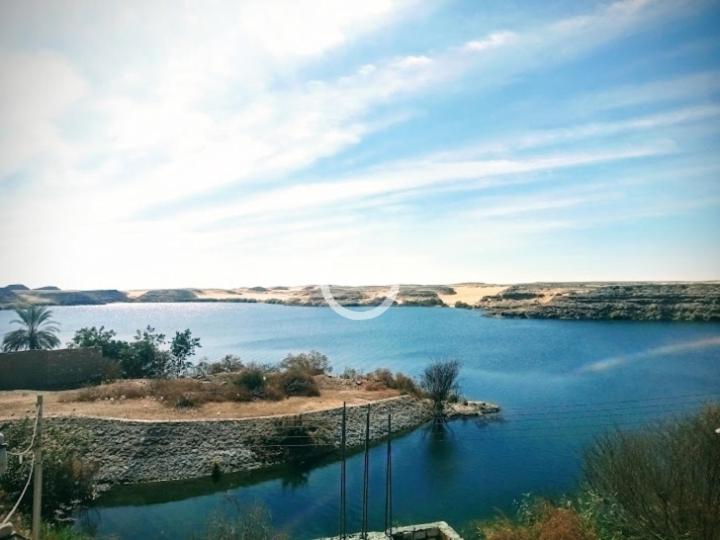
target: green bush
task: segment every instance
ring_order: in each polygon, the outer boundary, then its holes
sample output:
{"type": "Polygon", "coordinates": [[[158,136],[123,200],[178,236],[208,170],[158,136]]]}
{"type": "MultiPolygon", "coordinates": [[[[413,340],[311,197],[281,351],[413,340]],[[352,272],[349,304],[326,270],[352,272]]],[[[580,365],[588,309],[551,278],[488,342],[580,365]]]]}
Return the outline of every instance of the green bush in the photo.
{"type": "MultiPolygon", "coordinates": [[[[89,433],[76,431],[67,432],[50,424],[45,426],[43,434],[43,485],[42,514],[44,519],[51,521],[67,517],[76,506],[89,504],[94,494],[94,478],[95,468],[83,459],[89,445],[89,433]]],[[[28,455],[21,465],[16,457],[9,459],[8,470],[0,479],[0,500],[6,509],[16,501],[23,489],[30,470],[30,460],[28,455]]],[[[34,423],[27,419],[12,423],[3,430],[10,450],[26,449],[30,443],[34,423]]],[[[19,508],[20,512],[27,514],[31,511],[32,497],[26,494],[19,508]]]]}
{"type": "MultiPolygon", "coordinates": [[[[199,338],[193,338],[189,329],[176,333],[172,340],[168,343],[165,335],[157,332],[150,325],[143,330],[138,330],[132,342],[128,342],[114,339],[116,334],[114,330],[107,330],[102,326],[98,328],[92,326],[77,330],[68,347],[99,347],[105,357],[115,361],[119,367],[120,374],[126,378],[155,378],[178,377],[186,373],[190,367],[190,359],[201,345],[199,338]]],[[[117,375],[117,369],[113,374],[117,375]]]]}
{"type": "Polygon", "coordinates": [[[243,371],[233,380],[234,384],[249,391],[252,394],[259,397],[263,395],[266,385],[266,375],[261,369],[255,368],[248,368],[243,371]]]}

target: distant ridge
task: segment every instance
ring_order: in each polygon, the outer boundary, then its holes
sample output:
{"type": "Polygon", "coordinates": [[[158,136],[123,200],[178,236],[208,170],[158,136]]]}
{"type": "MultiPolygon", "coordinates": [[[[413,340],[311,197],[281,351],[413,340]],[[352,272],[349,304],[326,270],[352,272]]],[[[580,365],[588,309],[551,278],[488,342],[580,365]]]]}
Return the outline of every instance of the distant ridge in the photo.
{"type": "MultiPolygon", "coordinates": [[[[577,320],[720,321],[720,281],[707,282],[545,282],[518,284],[465,283],[448,285],[402,285],[394,303],[399,306],[450,307],[482,310],[486,315],[510,318],[540,318],[577,320]]],[[[16,284],[0,288],[0,310],[26,304],[59,305],[94,305],[121,302],[153,303],[164,302],[228,302],[265,303],[298,306],[327,306],[319,285],[286,287],[243,287],[232,289],[205,289],[191,288],[121,291],[113,289],[82,291],[69,291],[50,286],[31,290],[23,285],[16,284]]],[[[387,286],[332,286],[333,297],[341,304],[348,306],[371,306],[384,302],[387,286]]]]}

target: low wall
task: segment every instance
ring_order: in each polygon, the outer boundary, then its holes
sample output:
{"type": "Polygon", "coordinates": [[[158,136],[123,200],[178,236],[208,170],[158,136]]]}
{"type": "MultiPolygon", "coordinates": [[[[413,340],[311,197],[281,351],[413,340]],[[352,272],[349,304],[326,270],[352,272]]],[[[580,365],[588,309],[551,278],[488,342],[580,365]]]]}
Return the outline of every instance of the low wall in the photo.
{"type": "Polygon", "coordinates": [[[47,390],[79,387],[91,383],[100,381],[107,372],[109,361],[103,357],[100,349],[92,348],[80,348],[76,349],[36,350],[0,353],[0,390],[13,390],[17,389],[34,390],[47,390]]]}
{"type": "MultiPolygon", "coordinates": [[[[277,416],[231,420],[181,421],[149,421],[72,417],[47,418],[47,422],[71,434],[89,438],[89,450],[83,458],[98,466],[97,476],[99,483],[134,483],[188,479],[212,475],[214,466],[223,472],[250,471],[333,452],[340,448],[342,409],[333,409],[294,416],[277,416]]],[[[370,405],[371,417],[370,439],[374,441],[384,438],[387,433],[387,414],[392,414],[392,429],[394,433],[409,430],[426,422],[432,416],[428,403],[409,396],[376,401],[370,405]]],[[[366,406],[354,406],[347,409],[347,445],[352,448],[364,445],[366,406]]]]}

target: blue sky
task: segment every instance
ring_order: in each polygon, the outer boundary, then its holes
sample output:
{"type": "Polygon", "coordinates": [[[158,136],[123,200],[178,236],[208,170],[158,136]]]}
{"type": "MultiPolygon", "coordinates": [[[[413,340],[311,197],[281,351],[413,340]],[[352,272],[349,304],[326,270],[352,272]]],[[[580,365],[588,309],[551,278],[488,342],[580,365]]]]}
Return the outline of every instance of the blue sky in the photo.
{"type": "Polygon", "coordinates": [[[720,279],[720,2],[699,0],[549,1],[399,1],[328,2],[295,0],[291,2],[160,2],[4,1],[0,9],[0,281],[77,288],[195,287],[324,283],[360,284],[408,282],[720,279]]]}

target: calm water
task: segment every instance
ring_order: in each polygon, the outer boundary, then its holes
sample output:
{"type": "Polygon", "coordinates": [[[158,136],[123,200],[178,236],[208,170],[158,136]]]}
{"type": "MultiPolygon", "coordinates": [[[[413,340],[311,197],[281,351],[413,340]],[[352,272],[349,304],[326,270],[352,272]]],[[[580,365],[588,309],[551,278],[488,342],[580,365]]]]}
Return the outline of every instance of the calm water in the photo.
{"type": "MultiPolygon", "coordinates": [[[[630,427],[697,408],[703,400],[720,394],[720,324],[536,321],[490,319],[475,311],[428,308],[393,308],[377,320],[358,322],[344,320],[328,309],[245,304],[137,304],[88,307],[53,308],[66,341],[79,326],[102,325],[117,330],[120,337],[130,338],[135,329],[149,324],[166,333],[189,327],[202,341],[201,355],[213,360],[229,352],[248,360],[279,361],[286,353],[315,349],[328,354],[338,372],[347,366],[367,370],[383,366],[417,375],[430,360],[454,357],[463,363],[462,386],[467,397],[495,401],[503,406],[502,422],[455,422],[440,439],[422,428],[394,442],[394,518],[399,523],[444,519],[460,529],[467,529],[473,519],[488,517],[496,508],[508,510],[521,493],[557,494],[573,489],[579,480],[582,449],[597,434],[616,425],[630,427]]],[[[338,521],[338,463],[328,460],[302,468],[286,469],[258,475],[225,477],[218,484],[208,480],[118,489],[109,493],[83,519],[84,526],[94,529],[101,536],[171,538],[188,538],[201,531],[211,514],[262,502],[268,506],[276,524],[300,539],[336,533],[338,521]]],[[[371,456],[371,527],[381,529],[383,518],[384,447],[375,447],[371,456]]],[[[348,463],[350,528],[359,529],[363,456],[355,454],[348,463]]],[[[0,311],[0,332],[6,332],[12,313],[0,311]]]]}

